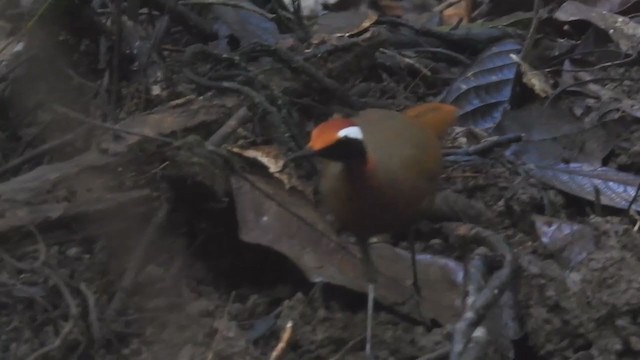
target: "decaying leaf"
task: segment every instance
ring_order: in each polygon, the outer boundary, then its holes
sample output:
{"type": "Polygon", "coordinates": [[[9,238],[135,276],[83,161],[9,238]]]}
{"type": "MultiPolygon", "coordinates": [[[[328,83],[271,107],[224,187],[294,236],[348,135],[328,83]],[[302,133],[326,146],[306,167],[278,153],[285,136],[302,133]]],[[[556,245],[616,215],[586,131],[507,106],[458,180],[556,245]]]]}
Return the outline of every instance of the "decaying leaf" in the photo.
{"type": "Polygon", "coordinates": [[[459,123],[464,126],[470,126],[483,129],[493,128],[501,118],[504,112],[509,106],[514,80],[518,65],[509,55],[521,52],[521,42],[511,39],[498,42],[484,51],[468,69],[460,75],[459,79],[450,86],[445,93],[442,100],[456,106],[460,109],[459,118],[459,123]]]}
{"type": "Polygon", "coordinates": [[[236,145],[231,145],[224,147],[228,150],[248,158],[256,160],[265,166],[270,173],[283,182],[286,189],[294,188],[304,193],[309,199],[313,199],[313,188],[311,184],[306,184],[300,181],[296,174],[293,172],[291,167],[283,168],[286,157],[277,146],[269,145],[255,146],[246,148],[236,145]]]}
{"type": "MultiPolygon", "coordinates": [[[[172,132],[188,129],[200,124],[217,120],[222,113],[228,108],[233,106],[238,103],[238,97],[228,96],[219,98],[214,101],[204,99],[200,99],[188,103],[178,107],[166,106],[155,109],[149,113],[133,116],[119,123],[118,128],[150,136],[160,136],[168,134],[172,132]]],[[[144,138],[139,136],[122,133],[114,134],[112,133],[105,136],[100,143],[101,148],[111,154],[118,154],[124,152],[144,138]]]]}
{"type": "Polygon", "coordinates": [[[65,217],[81,215],[90,215],[100,211],[117,208],[121,206],[126,207],[135,202],[145,202],[150,205],[152,195],[150,191],[144,190],[119,193],[110,193],[108,182],[117,181],[118,175],[113,170],[109,170],[109,166],[116,159],[91,151],[70,160],[49,165],[43,165],[27,173],[0,184],[0,231],[5,231],[18,227],[36,224],[65,217]],[[111,179],[100,172],[103,170],[113,175],[111,179]]]}
{"type": "Polygon", "coordinates": [[[442,11],[442,21],[443,25],[454,25],[461,21],[461,23],[465,24],[469,23],[471,15],[472,10],[474,5],[474,0],[458,0],[455,4],[442,11]]]}
{"type": "MultiPolygon", "coordinates": [[[[309,16],[315,16],[322,12],[324,6],[331,5],[335,3],[345,2],[342,0],[300,0],[300,8],[302,15],[306,17],[309,16]]],[[[293,2],[289,0],[283,2],[289,9],[293,11],[293,2]]]]}
{"type": "Polygon", "coordinates": [[[518,133],[523,135],[523,141],[512,145],[506,152],[507,156],[531,164],[546,165],[567,162],[574,162],[597,167],[602,166],[602,159],[610,152],[616,141],[619,131],[616,127],[616,123],[611,121],[588,126],[574,116],[568,109],[553,105],[545,108],[541,103],[532,103],[520,109],[507,111],[499,125],[495,128],[495,132],[500,135],[518,133]]]}
{"type": "MultiPolygon", "coordinates": [[[[248,45],[255,42],[270,45],[275,45],[279,39],[279,31],[277,25],[262,11],[252,11],[237,7],[221,5],[214,5],[212,8],[216,17],[223,22],[229,32],[239,39],[243,45],[248,45]]],[[[251,2],[246,0],[234,0],[237,1],[243,1],[245,5],[250,7],[255,8],[251,2]]]]}
{"type": "Polygon", "coordinates": [[[353,9],[353,10],[338,12],[329,12],[318,17],[315,27],[312,29],[317,38],[317,36],[347,36],[364,31],[368,28],[376,21],[378,17],[376,13],[370,10],[363,8],[353,9]]]}
{"type": "Polygon", "coordinates": [[[584,20],[592,23],[607,32],[623,51],[632,54],[637,54],[640,50],[640,24],[635,23],[631,19],[592,7],[584,5],[576,1],[566,1],[553,16],[560,21],[567,21],[584,20]]]}
{"type": "Polygon", "coordinates": [[[523,134],[525,140],[531,141],[547,139],[570,134],[583,130],[584,126],[580,120],[576,118],[568,108],[557,105],[554,102],[547,107],[543,102],[539,101],[530,103],[517,109],[511,109],[505,112],[503,118],[500,122],[494,129],[493,134],[499,135],[503,135],[516,133],[523,134]]]}
{"type": "MultiPolygon", "coordinates": [[[[640,176],[623,172],[607,167],[601,167],[595,168],[591,166],[579,163],[560,163],[552,165],[528,165],[527,170],[536,178],[556,188],[579,197],[593,201],[598,198],[601,204],[621,209],[627,209],[633,200],[640,181],[640,176]]],[[[633,209],[640,210],[640,202],[636,200],[633,204],[633,209]]]]}
{"type": "MultiPolygon", "coordinates": [[[[38,167],[31,171],[0,184],[0,230],[6,230],[18,226],[38,223],[42,221],[55,219],[61,216],[69,216],[103,210],[151,196],[149,192],[136,193],[132,192],[121,193],[112,189],[113,183],[119,182],[120,173],[111,168],[118,158],[91,151],[66,161],[38,167]]],[[[133,117],[120,123],[121,128],[153,136],[161,136],[168,133],[188,128],[216,118],[212,115],[237,102],[237,98],[230,97],[214,102],[208,102],[197,100],[180,107],[162,107],[149,114],[133,117]]],[[[140,136],[119,133],[106,135],[102,140],[101,146],[114,154],[123,153],[140,140],[140,136]]]]}
{"type": "Polygon", "coordinates": [[[586,225],[540,215],[533,215],[536,231],[541,242],[551,251],[552,251],[560,262],[567,267],[572,267],[576,265],[592,252],[596,249],[595,233],[592,228],[586,225]]]}
{"type": "Polygon", "coordinates": [[[580,2],[585,5],[589,6],[605,11],[615,13],[625,9],[637,1],[638,0],[581,0],[580,2]]]}
{"type": "Polygon", "coordinates": [[[545,98],[551,96],[553,89],[551,84],[551,80],[546,73],[542,71],[536,70],[517,56],[516,54],[511,54],[512,59],[519,63],[523,78],[523,82],[533,90],[541,97],[545,98]]]}
{"type": "MultiPolygon", "coordinates": [[[[241,240],[267,246],[287,256],[314,282],[328,282],[366,293],[366,282],[356,245],[337,236],[325,220],[308,201],[294,191],[285,191],[275,180],[243,174],[239,174],[231,177],[241,240]]],[[[434,318],[445,324],[456,320],[461,307],[464,266],[456,261],[445,257],[422,254],[417,258],[419,283],[422,290],[419,309],[408,310],[413,316],[434,318]]],[[[410,254],[383,243],[371,245],[372,256],[379,273],[376,295],[379,301],[391,306],[408,306],[414,299],[410,254]]]]}
{"type": "Polygon", "coordinates": [[[595,167],[602,165],[602,160],[611,150],[615,143],[615,137],[610,135],[600,126],[595,126],[590,128],[569,133],[553,137],[531,141],[526,140],[511,146],[506,152],[509,157],[521,159],[530,164],[542,164],[546,165],[567,162],[577,162],[595,167]]]}

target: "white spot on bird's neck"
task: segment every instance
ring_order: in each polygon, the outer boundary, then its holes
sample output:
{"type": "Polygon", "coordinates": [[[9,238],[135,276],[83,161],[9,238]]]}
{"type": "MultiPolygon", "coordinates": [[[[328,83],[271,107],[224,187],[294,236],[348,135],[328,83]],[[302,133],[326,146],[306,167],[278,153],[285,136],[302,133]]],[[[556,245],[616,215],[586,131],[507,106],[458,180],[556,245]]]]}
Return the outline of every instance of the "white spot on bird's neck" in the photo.
{"type": "Polygon", "coordinates": [[[337,132],[338,137],[343,138],[348,138],[352,139],[363,140],[363,134],[361,128],[357,126],[349,126],[337,132]]]}

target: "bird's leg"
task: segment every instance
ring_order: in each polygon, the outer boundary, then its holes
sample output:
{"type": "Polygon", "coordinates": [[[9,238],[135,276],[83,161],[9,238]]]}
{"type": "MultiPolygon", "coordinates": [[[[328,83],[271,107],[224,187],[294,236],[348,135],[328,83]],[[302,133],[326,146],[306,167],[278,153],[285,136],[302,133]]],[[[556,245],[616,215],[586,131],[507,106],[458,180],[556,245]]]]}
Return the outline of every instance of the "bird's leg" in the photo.
{"type": "Polygon", "coordinates": [[[409,240],[411,260],[412,270],[413,281],[413,285],[416,295],[420,297],[421,293],[419,282],[417,269],[416,248],[416,232],[415,228],[411,230],[410,229],[408,241],[409,240]]]}
{"type": "Polygon", "coordinates": [[[358,239],[357,243],[359,244],[362,255],[361,261],[367,282],[367,312],[366,341],[365,352],[367,359],[372,359],[371,347],[372,343],[373,312],[375,292],[375,285],[377,277],[377,270],[374,266],[370,251],[368,239],[358,239]]]}

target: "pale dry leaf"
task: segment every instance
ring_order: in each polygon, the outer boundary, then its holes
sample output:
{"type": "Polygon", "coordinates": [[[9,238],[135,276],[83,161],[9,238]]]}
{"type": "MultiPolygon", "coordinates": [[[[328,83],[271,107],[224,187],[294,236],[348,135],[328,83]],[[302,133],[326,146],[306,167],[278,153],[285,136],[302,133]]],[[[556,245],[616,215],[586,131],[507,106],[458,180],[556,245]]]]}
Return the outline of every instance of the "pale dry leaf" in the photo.
{"type": "Polygon", "coordinates": [[[636,23],[628,18],[601,10],[600,9],[584,5],[576,1],[566,1],[553,16],[560,21],[567,21],[584,20],[589,22],[606,31],[622,50],[630,54],[637,54],[640,50],[640,24],[636,23]]]}
{"type": "Polygon", "coordinates": [[[534,69],[530,65],[525,62],[518,56],[514,54],[510,54],[511,58],[515,61],[519,63],[521,72],[522,72],[523,82],[533,90],[537,94],[541,97],[544,98],[551,96],[553,93],[553,89],[551,84],[551,80],[545,72],[534,69]]]}
{"type": "Polygon", "coordinates": [[[224,147],[229,151],[250,159],[254,159],[266,167],[269,172],[283,183],[286,189],[294,188],[305,194],[309,199],[313,199],[313,187],[309,184],[303,183],[296,175],[291,167],[283,167],[286,157],[278,147],[271,145],[265,145],[249,147],[244,147],[237,145],[228,145],[224,147]]]}
{"type": "Polygon", "coordinates": [[[370,27],[378,18],[377,14],[369,9],[362,8],[339,12],[329,12],[318,17],[316,24],[313,29],[314,38],[333,37],[346,37],[363,31],[370,27]]]}
{"type": "MultiPolygon", "coordinates": [[[[456,3],[442,11],[442,21],[443,25],[456,25],[460,20],[462,24],[468,24],[470,20],[472,11],[474,4],[474,0],[453,0],[457,2],[456,3]]],[[[453,1],[449,0],[444,3],[451,2],[453,1]]]]}

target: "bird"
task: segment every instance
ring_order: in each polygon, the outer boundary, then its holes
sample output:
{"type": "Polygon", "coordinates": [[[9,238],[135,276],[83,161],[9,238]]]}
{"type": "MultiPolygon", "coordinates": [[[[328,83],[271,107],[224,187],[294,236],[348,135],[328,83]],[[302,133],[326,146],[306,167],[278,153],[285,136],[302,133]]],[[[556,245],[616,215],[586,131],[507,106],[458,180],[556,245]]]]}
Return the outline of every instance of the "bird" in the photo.
{"type": "Polygon", "coordinates": [[[441,140],[457,119],[458,110],[454,105],[432,102],[417,105],[400,112],[386,109],[374,108],[362,110],[352,117],[334,116],[316,126],[311,132],[310,140],[304,149],[289,156],[285,162],[304,157],[316,157],[319,164],[319,203],[332,215],[337,232],[354,235],[361,251],[361,261],[368,285],[367,320],[365,354],[371,359],[371,346],[374,286],[377,276],[368,245],[371,237],[406,230],[427,215],[433,205],[442,168],[441,140]]]}

